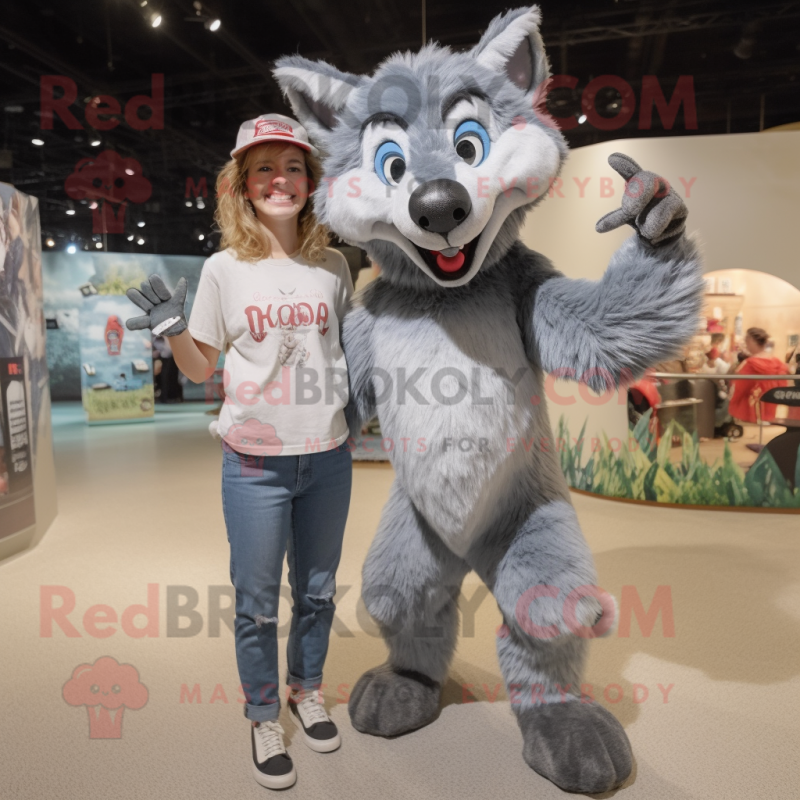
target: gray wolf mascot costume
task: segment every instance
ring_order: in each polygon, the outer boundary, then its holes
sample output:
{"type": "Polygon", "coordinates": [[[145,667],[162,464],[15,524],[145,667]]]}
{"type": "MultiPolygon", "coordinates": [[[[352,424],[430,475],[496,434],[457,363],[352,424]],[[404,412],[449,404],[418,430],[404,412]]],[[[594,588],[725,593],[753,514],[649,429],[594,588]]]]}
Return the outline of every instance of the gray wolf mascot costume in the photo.
{"type": "Polygon", "coordinates": [[[627,181],[622,207],[597,222],[599,233],[630,223],[635,232],[615,253],[601,281],[570,280],[517,239],[525,214],[543,198],[567,155],[566,142],[550,117],[539,110],[550,72],[539,30],[539,9],[516,9],[494,19],[474,49],[456,53],[436,44],[388,57],[370,77],[344,73],[326,63],[291,55],[278,60],[274,74],[300,121],[324,153],[324,181],[313,194],[318,219],[345,240],[364,249],[383,271],[356,299],[342,326],[350,383],[348,418],[352,435],[377,412],[396,476],[363,569],[363,599],[389,646],[388,662],[361,675],[348,702],[353,726],[361,732],[391,737],[420,727],[435,719],[457,636],[457,598],[464,575],[474,569],[494,595],[504,618],[496,642],[501,669],[524,741],[523,758],[534,770],[567,791],[600,793],[620,785],[631,774],[632,753],[623,727],[606,709],[579,695],[587,643],[616,615],[613,599],[595,590],[596,572],[553,449],[536,445],[552,436],[543,390],[545,372],[583,381],[596,391],[610,389],[677,351],[696,331],[703,287],[697,249],[684,234],[686,207],[665,181],[618,153],[609,162],[627,181]]]}

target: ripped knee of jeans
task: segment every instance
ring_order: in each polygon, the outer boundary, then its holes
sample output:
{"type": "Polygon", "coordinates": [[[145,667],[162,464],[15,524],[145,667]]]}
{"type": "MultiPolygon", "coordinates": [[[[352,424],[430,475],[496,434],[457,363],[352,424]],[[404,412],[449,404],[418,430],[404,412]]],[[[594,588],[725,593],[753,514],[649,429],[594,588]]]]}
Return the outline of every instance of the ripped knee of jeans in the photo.
{"type": "Polygon", "coordinates": [[[255,622],[257,627],[260,628],[268,624],[273,624],[277,625],[278,621],[278,617],[268,617],[264,615],[255,615],[255,622]]]}
{"type": "Polygon", "coordinates": [[[332,591],[318,595],[308,594],[305,596],[310,600],[320,603],[324,604],[328,603],[332,603],[333,597],[336,591],[332,591]]]}
{"type": "Polygon", "coordinates": [[[333,598],[335,594],[335,590],[319,594],[307,593],[304,597],[301,606],[301,615],[306,616],[317,614],[335,608],[333,598]]]}

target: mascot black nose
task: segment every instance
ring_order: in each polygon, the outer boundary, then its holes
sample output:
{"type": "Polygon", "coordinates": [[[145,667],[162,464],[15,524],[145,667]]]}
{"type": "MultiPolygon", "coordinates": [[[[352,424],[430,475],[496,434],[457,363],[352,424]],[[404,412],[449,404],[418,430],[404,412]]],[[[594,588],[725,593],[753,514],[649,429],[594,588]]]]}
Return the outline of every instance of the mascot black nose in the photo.
{"type": "Polygon", "coordinates": [[[409,200],[409,210],[412,220],[423,230],[436,233],[447,234],[458,226],[469,214],[471,210],[470,195],[464,186],[455,181],[447,179],[435,179],[422,184],[414,190],[409,200]]]}

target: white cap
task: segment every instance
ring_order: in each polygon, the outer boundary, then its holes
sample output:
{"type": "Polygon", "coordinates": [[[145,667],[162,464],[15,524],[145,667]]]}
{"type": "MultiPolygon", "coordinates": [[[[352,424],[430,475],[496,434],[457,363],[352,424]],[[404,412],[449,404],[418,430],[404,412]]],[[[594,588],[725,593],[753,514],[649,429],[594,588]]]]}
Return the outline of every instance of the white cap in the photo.
{"type": "Polygon", "coordinates": [[[319,155],[317,148],[310,144],[306,129],[297,121],[289,117],[279,114],[266,114],[245,122],[240,126],[237,137],[236,146],[231,152],[231,157],[235,157],[251,146],[270,141],[280,141],[290,143],[309,151],[315,156],[319,155]]]}

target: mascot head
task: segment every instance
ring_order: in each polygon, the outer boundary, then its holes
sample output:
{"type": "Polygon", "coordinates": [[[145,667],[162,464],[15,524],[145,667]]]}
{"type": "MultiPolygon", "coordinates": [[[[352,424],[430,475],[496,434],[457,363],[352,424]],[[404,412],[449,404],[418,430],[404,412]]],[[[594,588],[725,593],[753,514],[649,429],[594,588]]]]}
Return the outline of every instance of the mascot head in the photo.
{"type": "Polygon", "coordinates": [[[515,241],[526,210],[544,196],[566,157],[567,146],[554,120],[543,110],[549,66],[539,31],[540,13],[536,6],[511,11],[494,19],[477,45],[467,52],[456,52],[432,42],[416,53],[395,53],[383,62],[370,77],[343,73],[329,64],[292,55],[278,59],[274,74],[297,116],[323,153],[324,178],[313,194],[317,218],[347,242],[363,248],[380,265],[385,279],[419,289],[462,286],[498,261],[515,241]]]}

